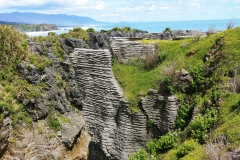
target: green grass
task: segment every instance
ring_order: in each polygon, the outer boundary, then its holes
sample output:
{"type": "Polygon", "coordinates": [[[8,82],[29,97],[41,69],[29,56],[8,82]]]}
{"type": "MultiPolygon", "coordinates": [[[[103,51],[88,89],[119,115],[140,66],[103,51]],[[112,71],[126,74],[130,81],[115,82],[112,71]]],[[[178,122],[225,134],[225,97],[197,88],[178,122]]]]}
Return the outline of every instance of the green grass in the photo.
{"type": "Polygon", "coordinates": [[[116,79],[117,79],[119,83],[124,90],[124,98],[128,100],[130,104],[130,108],[134,111],[138,111],[138,103],[140,99],[137,98],[137,94],[142,93],[147,94],[148,90],[155,87],[156,85],[156,80],[159,79],[159,71],[157,70],[147,71],[143,69],[139,68],[135,66],[126,65],[115,62],[112,68],[116,79]]]}
{"type": "MultiPolygon", "coordinates": [[[[195,79],[190,90],[186,92],[178,88],[173,92],[185,102],[187,101],[193,108],[198,107],[201,117],[206,117],[208,112],[207,111],[212,108],[215,112],[214,116],[214,120],[205,132],[206,138],[198,143],[191,152],[185,152],[188,154],[181,158],[186,160],[191,159],[206,159],[207,157],[205,145],[212,142],[214,140],[220,141],[220,136],[226,136],[228,143],[224,150],[227,151],[229,148],[234,149],[240,145],[240,115],[240,93],[233,93],[229,88],[229,81],[233,77],[233,72],[237,66],[240,66],[240,27],[232,29],[216,34],[213,34],[198,41],[187,39],[169,41],[161,40],[140,40],[144,43],[159,43],[158,46],[157,54],[166,57],[154,70],[147,71],[140,65],[136,65],[133,63],[125,64],[113,63],[113,71],[116,78],[124,90],[124,98],[130,102],[130,110],[139,111],[138,106],[139,99],[137,99],[137,95],[141,92],[146,93],[150,88],[154,88],[160,90],[159,83],[167,76],[174,76],[176,70],[184,68],[193,76],[193,74],[197,78],[200,72],[196,71],[198,67],[203,68],[202,82],[198,85],[199,79],[195,79]],[[208,53],[213,45],[215,45],[217,40],[222,40],[223,46],[219,51],[206,62],[203,61],[204,56],[208,53]],[[211,74],[205,74],[207,69],[212,67],[215,68],[211,74]],[[194,52],[195,54],[191,57],[187,57],[187,53],[194,52]]],[[[159,157],[162,159],[179,159],[178,155],[180,144],[177,144],[177,146],[166,153],[161,152],[154,156],[159,157]]],[[[196,123],[196,120],[184,125],[183,132],[180,142],[186,143],[189,139],[193,138],[190,132],[190,124],[196,123]]],[[[236,76],[240,76],[240,72],[238,71],[236,76]]],[[[174,84],[178,86],[177,82],[173,81],[174,84]]]]}
{"type": "Polygon", "coordinates": [[[71,122],[68,118],[62,115],[60,115],[60,119],[62,123],[66,123],[70,124],[71,122]]]}

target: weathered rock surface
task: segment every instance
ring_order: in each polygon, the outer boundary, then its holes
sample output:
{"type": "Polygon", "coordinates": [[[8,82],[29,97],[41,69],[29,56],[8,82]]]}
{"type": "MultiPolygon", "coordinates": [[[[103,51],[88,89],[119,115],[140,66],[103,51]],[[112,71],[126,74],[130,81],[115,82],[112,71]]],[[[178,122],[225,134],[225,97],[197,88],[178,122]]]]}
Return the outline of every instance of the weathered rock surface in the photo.
{"type": "Polygon", "coordinates": [[[72,52],[74,48],[84,48],[85,41],[84,43],[84,41],[80,39],[70,38],[62,38],[61,40],[60,38],[61,45],[65,52],[69,54],[70,53],[72,52]]]}
{"type": "Polygon", "coordinates": [[[25,127],[22,125],[18,125],[17,130],[18,132],[13,134],[12,137],[16,140],[9,144],[7,151],[2,159],[10,160],[21,159],[27,160],[34,159],[41,159],[53,160],[58,159],[62,160],[69,159],[87,159],[88,155],[88,149],[87,147],[91,139],[88,133],[82,116],[77,113],[74,110],[63,115],[68,118],[70,122],[68,123],[63,123],[60,119],[61,125],[62,130],[57,133],[51,130],[48,126],[46,121],[42,120],[37,122],[33,122],[32,126],[25,127]],[[18,135],[21,138],[17,138],[18,135]]]}
{"type": "Polygon", "coordinates": [[[36,42],[28,42],[30,51],[32,53],[36,53],[43,54],[43,50],[40,44],[36,42]]]}
{"type": "MultiPolygon", "coordinates": [[[[7,150],[4,154],[3,159],[11,160],[14,159],[22,159],[26,160],[35,159],[45,159],[49,160],[62,159],[87,159],[89,153],[88,146],[91,139],[82,116],[79,109],[70,106],[78,103],[77,99],[79,98],[78,86],[75,79],[75,73],[73,69],[69,64],[68,57],[61,64],[53,53],[48,53],[47,55],[53,62],[53,66],[46,67],[44,70],[37,70],[35,66],[31,65],[26,62],[19,64],[18,69],[19,73],[31,84],[37,85],[43,82],[45,86],[41,93],[41,97],[28,99],[23,97],[22,101],[25,106],[27,111],[34,122],[29,125],[19,122],[14,127],[14,131],[9,138],[13,140],[8,146],[7,150]],[[60,123],[60,130],[57,132],[53,131],[49,126],[48,119],[49,114],[55,117],[60,123]],[[65,90],[63,84],[65,83],[69,83],[68,90],[65,90]]],[[[7,140],[2,141],[8,145],[7,140]]],[[[75,107],[81,108],[81,104],[75,107]]],[[[4,130],[1,134],[5,134],[4,130]]]]}
{"type": "Polygon", "coordinates": [[[158,96],[154,97],[154,103],[148,104],[146,99],[144,104],[144,108],[150,107],[148,108],[145,113],[131,113],[128,108],[128,103],[122,99],[122,91],[114,78],[111,68],[111,55],[109,50],[99,50],[79,49],[75,49],[74,52],[69,55],[70,61],[75,70],[76,78],[81,96],[80,97],[82,105],[82,113],[86,122],[90,134],[92,138],[89,148],[90,150],[89,160],[93,160],[97,159],[101,160],[108,159],[122,159],[124,160],[128,159],[129,155],[139,149],[145,147],[146,142],[153,137],[153,133],[148,132],[147,121],[147,117],[152,116],[152,117],[156,116],[155,120],[162,132],[165,133],[173,128],[173,124],[175,120],[177,111],[177,102],[176,97],[168,97],[166,106],[163,102],[161,107],[160,102],[156,109],[154,107],[158,100],[158,96]],[[157,117],[161,117],[159,122],[157,117]],[[155,112],[155,116],[151,114],[155,112]]]}
{"type": "Polygon", "coordinates": [[[3,117],[2,122],[0,122],[0,159],[4,153],[7,149],[9,143],[9,139],[11,135],[12,128],[11,123],[11,119],[8,117],[3,117]]]}
{"type": "Polygon", "coordinates": [[[87,45],[88,43],[89,48],[96,49],[100,49],[98,48],[105,49],[109,49],[108,43],[109,41],[109,36],[105,34],[101,33],[89,33],[89,40],[86,41],[87,45]]]}
{"type": "Polygon", "coordinates": [[[170,30],[163,31],[162,33],[149,33],[146,31],[137,30],[136,32],[130,32],[112,31],[109,35],[110,37],[114,37],[137,38],[157,39],[164,40],[168,40],[184,38],[193,37],[198,36],[203,37],[207,36],[206,33],[197,31],[195,30],[172,30],[170,33],[170,30]]]}
{"type": "Polygon", "coordinates": [[[118,60],[123,62],[126,63],[129,59],[134,58],[140,57],[145,58],[147,54],[152,53],[156,52],[155,51],[154,45],[150,44],[143,44],[140,42],[132,41],[127,38],[116,38],[116,37],[110,39],[110,44],[112,52],[112,53],[118,60]]]}
{"type": "Polygon", "coordinates": [[[154,137],[158,137],[159,135],[163,135],[167,133],[169,131],[173,129],[174,129],[174,124],[177,116],[179,104],[179,102],[176,96],[162,96],[157,93],[158,92],[154,90],[150,90],[148,94],[149,96],[150,97],[145,97],[141,99],[142,107],[145,113],[148,117],[148,119],[153,121],[155,127],[156,125],[158,130],[158,132],[157,133],[153,133],[154,135],[154,137]]]}

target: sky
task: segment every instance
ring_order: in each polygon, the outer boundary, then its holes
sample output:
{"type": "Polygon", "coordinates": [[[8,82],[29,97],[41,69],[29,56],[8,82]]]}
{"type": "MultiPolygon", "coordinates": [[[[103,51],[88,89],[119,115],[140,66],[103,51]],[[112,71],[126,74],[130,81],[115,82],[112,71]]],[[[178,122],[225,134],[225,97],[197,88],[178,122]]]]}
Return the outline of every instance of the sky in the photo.
{"type": "Polygon", "coordinates": [[[157,22],[176,21],[201,20],[231,19],[240,19],[240,0],[148,0],[150,1],[144,0],[0,0],[0,13],[13,12],[17,11],[20,12],[32,12],[50,14],[63,14],[90,17],[94,19],[99,21],[110,22],[147,22],[151,21],[152,22],[159,21],[157,22]]]}

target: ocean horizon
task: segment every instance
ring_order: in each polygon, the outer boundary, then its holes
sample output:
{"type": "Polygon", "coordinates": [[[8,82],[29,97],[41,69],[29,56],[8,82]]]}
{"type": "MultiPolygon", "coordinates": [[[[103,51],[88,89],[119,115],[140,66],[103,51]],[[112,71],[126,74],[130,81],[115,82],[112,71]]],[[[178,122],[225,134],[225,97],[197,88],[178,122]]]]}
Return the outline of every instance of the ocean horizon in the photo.
{"type": "MultiPolygon", "coordinates": [[[[224,20],[204,20],[184,21],[179,21],[159,22],[131,22],[113,23],[109,23],[102,25],[94,25],[74,26],[58,26],[59,30],[48,31],[38,32],[26,32],[27,35],[32,36],[45,36],[50,32],[56,32],[57,34],[66,33],[71,29],[75,28],[76,27],[81,27],[84,29],[90,28],[90,27],[95,29],[97,31],[105,30],[109,30],[115,27],[121,27],[128,26],[134,29],[142,30],[147,31],[150,33],[158,33],[162,32],[166,28],[171,28],[171,30],[195,30],[203,32],[206,32],[210,27],[217,31],[227,30],[227,25],[230,21],[232,19],[226,20],[228,19],[224,20]]],[[[240,19],[233,19],[234,25],[234,27],[240,26],[240,19]]]]}

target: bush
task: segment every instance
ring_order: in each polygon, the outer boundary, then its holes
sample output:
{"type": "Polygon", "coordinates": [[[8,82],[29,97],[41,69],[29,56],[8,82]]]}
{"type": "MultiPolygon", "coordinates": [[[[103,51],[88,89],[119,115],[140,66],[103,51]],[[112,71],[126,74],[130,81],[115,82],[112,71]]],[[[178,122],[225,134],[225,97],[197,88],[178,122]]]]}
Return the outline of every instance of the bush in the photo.
{"type": "Polygon", "coordinates": [[[206,31],[207,36],[209,36],[216,33],[215,25],[209,25],[207,32],[206,31]]]}
{"type": "Polygon", "coordinates": [[[157,141],[157,139],[154,139],[148,142],[147,145],[147,149],[150,154],[155,155],[156,155],[157,152],[165,152],[175,147],[177,138],[180,136],[180,132],[176,131],[172,132],[170,132],[165,135],[160,137],[157,141]]]}
{"type": "Polygon", "coordinates": [[[205,79],[204,76],[204,70],[202,66],[197,66],[190,71],[190,75],[191,75],[193,79],[190,84],[190,92],[198,92],[202,90],[203,88],[203,84],[205,79]]]}
{"type": "Polygon", "coordinates": [[[189,129],[192,137],[199,140],[199,142],[205,142],[203,141],[207,138],[207,134],[209,130],[212,126],[217,120],[217,110],[215,109],[210,109],[212,110],[207,110],[207,112],[204,116],[200,116],[196,117],[194,121],[190,123],[189,129]]]}
{"type": "Polygon", "coordinates": [[[37,67],[37,70],[42,70],[46,67],[52,65],[52,61],[49,59],[43,56],[38,55],[40,54],[35,53],[30,55],[29,56],[30,62],[35,66],[37,67]]]}
{"type": "Polygon", "coordinates": [[[57,118],[53,115],[49,115],[47,120],[47,124],[56,132],[60,130],[61,128],[60,123],[59,123],[57,118]]]}
{"type": "Polygon", "coordinates": [[[152,70],[152,69],[156,68],[159,63],[159,57],[156,53],[152,52],[149,52],[146,56],[144,60],[145,64],[145,68],[148,70],[152,70]]]}
{"type": "Polygon", "coordinates": [[[231,29],[234,28],[235,24],[235,21],[232,17],[232,20],[231,18],[227,24],[227,29],[231,29]]]}
{"type": "Polygon", "coordinates": [[[188,102],[184,99],[183,98],[183,102],[182,100],[178,110],[178,115],[175,122],[175,129],[179,129],[183,130],[189,123],[191,119],[191,111],[192,111],[190,103],[188,102]]]}
{"type": "Polygon", "coordinates": [[[177,156],[179,159],[187,155],[192,151],[198,146],[199,146],[198,142],[196,140],[190,139],[192,140],[185,141],[182,145],[178,147],[177,156]]]}
{"type": "Polygon", "coordinates": [[[85,40],[88,40],[89,39],[89,35],[87,31],[86,31],[80,27],[76,28],[72,29],[74,30],[70,30],[68,34],[71,35],[72,38],[77,38],[85,40]]]}
{"type": "Polygon", "coordinates": [[[95,33],[95,32],[94,28],[89,28],[85,31],[89,33],[91,33],[89,32],[95,33]]]}
{"type": "Polygon", "coordinates": [[[149,160],[148,153],[143,149],[138,150],[135,154],[133,154],[131,155],[129,159],[130,160],[149,160]]]}
{"type": "Polygon", "coordinates": [[[2,66],[13,66],[15,67],[18,63],[19,61],[24,60],[27,54],[27,44],[25,43],[22,44],[26,37],[22,34],[16,30],[9,26],[1,25],[0,26],[0,68],[2,68],[2,66]]]}

